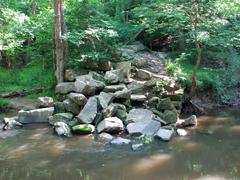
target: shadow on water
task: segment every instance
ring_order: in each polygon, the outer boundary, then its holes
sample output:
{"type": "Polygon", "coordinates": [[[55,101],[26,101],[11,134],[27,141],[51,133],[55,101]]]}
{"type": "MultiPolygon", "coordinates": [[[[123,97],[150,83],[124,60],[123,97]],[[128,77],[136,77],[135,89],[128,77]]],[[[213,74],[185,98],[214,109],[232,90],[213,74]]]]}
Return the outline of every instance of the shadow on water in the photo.
{"type": "Polygon", "coordinates": [[[119,180],[157,180],[161,179],[186,180],[203,180],[240,179],[240,143],[239,139],[240,131],[240,111],[232,109],[220,109],[215,111],[209,116],[204,116],[199,119],[199,124],[197,129],[189,129],[189,136],[185,137],[175,137],[171,142],[167,143],[156,140],[153,144],[145,146],[145,150],[138,152],[133,152],[129,146],[119,147],[115,147],[95,141],[93,136],[75,136],[68,138],[61,138],[54,135],[52,130],[48,125],[42,124],[25,126],[24,129],[16,131],[0,132],[0,180],[11,180],[60,179],[77,180],[81,179],[86,180],[106,180],[110,179],[119,180]]]}

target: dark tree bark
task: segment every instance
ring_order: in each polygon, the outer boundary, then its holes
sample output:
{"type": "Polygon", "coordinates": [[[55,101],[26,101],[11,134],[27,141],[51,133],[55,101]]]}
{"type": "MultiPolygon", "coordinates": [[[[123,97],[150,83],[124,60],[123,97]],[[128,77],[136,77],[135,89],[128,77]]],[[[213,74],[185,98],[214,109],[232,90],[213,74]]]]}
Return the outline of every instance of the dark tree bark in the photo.
{"type": "Polygon", "coordinates": [[[65,40],[64,41],[63,36],[65,32],[65,24],[64,20],[63,7],[62,0],[54,0],[54,35],[53,39],[54,43],[54,67],[56,84],[57,83],[63,82],[64,78],[64,67],[67,50],[67,44],[65,40]]]}

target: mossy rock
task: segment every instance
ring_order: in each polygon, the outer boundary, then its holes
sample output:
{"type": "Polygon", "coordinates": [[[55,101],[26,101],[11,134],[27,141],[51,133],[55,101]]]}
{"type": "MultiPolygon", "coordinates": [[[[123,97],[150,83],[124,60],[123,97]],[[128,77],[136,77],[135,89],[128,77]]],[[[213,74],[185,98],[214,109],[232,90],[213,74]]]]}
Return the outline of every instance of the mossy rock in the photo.
{"type": "Polygon", "coordinates": [[[93,125],[89,124],[79,124],[81,125],[77,125],[73,127],[72,128],[73,133],[78,134],[90,134],[94,132],[95,131],[95,127],[93,125]]]}
{"type": "Polygon", "coordinates": [[[159,111],[168,110],[172,111],[176,111],[176,109],[170,98],[164,98],[166,99],[162,99],[159,104],[157,108],[159,111]]]}
{"type": "Polygon", "coordinates": [[[160,112],[155,109],[153,110],[152,110],[154,114],[155,114],[165,121],[167,124],[176,123],[176,122],[178,118],[178,113],[174,111],[171,111],[167,110],[163,112],[160,112]]]}
{"type": "Polygon", "coordinates": [[[57,113],[59,114],[54,114],[54,115],[49,117],[49,122],[52,126],[53,125],[57,122],[63,122],[67,124],[69,124],[69,123],[72,119],[73,118],[73,114],[69,113],[57,113]]]}

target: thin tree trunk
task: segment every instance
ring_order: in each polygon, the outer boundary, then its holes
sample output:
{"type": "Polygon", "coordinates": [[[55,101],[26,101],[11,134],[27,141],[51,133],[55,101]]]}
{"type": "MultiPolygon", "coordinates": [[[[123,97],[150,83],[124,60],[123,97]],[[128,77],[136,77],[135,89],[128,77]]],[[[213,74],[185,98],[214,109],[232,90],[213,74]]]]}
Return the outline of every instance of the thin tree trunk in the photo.
{"type": "Polygon", "coordinates": [[[64,39],[63,40],[63,36],[65,32],[65,25],[63,11],[62,4],[62,0],[54,0],[54,14],[55,12],[54,22],[54,63],[55,77],[56,83],[59,83],[64,81],[64,67],[66,54],[67,52],[66,47],[66,43],[64,39]]]}
{"type": "Polygon", "coordinates": [[[194,68],[193,69],[191,79],[192,82],[191,89],[190,93],[191,97],[195,94],[197,82],[196,84],[196,75],[197,71],[199,68],[201,63],[202,55],[202,48],[200,44],[198,43],[196,43],[197,55],[197,60],[194,68]]]}

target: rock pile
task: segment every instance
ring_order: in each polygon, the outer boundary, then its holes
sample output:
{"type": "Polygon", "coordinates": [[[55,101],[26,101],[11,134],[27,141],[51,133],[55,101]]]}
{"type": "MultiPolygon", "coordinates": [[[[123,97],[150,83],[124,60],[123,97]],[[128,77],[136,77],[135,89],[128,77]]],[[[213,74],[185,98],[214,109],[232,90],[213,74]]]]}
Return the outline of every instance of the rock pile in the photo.
{"type": "MultiPolygon", "coordinates": [[[[136,70],[136,66],[132,67],[130,61],[115,64],[116,69],[110,68],[105,68],[110,70],[98,75],[95,71],[85,75],[77,76],[73,70],[66,70],[65,78],[66,82],[57,84],[55,91],[64,99],[62,102],[53,102],[53,98],[47,97],[39,98],[38,109],[27,111],[19,111],[18,117],[14,118],[14,122],[19,122],[23,124],[39,122],[47,122],[54,127],[55,132],[59,135],[68,136],[71,134],[86,134],[97,133],[100,140],[107,141],[111,141],[111,144],[128,144],[132,141],[128,139],[111,136],[119,134],[129,134],[132,136],[155,136],[164,141],[169,141],[176,133],[183,135],[187,134],[177,128],[183,128],[189,125],[196,125],[197,121],[195,116],[189,118],[178,122],[178,116],[181,109],[181,103],[183,91],[175,81],[166,75],[156,74],[145,69],[142,64],[141,69],[136,70]]],[[[132,148],[136,150],[141,149],[142,145],[136,144],[132,148]]]]}

